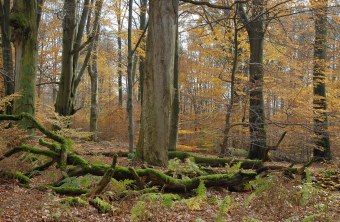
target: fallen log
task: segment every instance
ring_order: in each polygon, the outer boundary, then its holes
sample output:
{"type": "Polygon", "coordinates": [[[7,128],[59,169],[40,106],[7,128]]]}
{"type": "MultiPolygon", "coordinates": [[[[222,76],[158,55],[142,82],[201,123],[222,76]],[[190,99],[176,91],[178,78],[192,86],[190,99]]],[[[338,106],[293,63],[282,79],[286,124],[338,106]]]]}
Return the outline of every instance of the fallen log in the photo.
{"type": "MultiPolygon", "coordinates": [[[[151,168],[138,169],[116,166],[116,156],[113,160],[113,165],[103,164],[91,164],[87,161],[75,153],[71,151],[72,140],[63,137],[45,128],[36,120],[31,115],[23,113],[19,115],[0,115],[0,120],[13,120],[17,121],[25,118],[31,121],[34,127],[38,129],[54,142],[50,142],[40,139],[39,144],[47,149],[24,145],[16,147],[4,154],[0,159],[0,161],[18,152],[26,152],[46,156],[52,159],[52,160],[41,166],[33,170],[45,170],[55,162],[57,162],[58,166],[65,177],[70,176],[80,176],[90,174],[103,177],[95,189],[91,191],[73,187],[63,187],[61,182],[56,183],[55,186],[47,186],[57,193],[68,195],[77,195],[86,194],[90,197],[100,194],[112,178],[119,180],[130,179],[135,181],[135,185],[141,190],[146,189],[151,186],[157,186],[160,190],[186,192],[197,188],[202,180],[207,187],[217,186],[224,187],[233,190],[241,191],[246,189],[245,186],[249,181],[254,179],[258,174],[275,168],[267,166],[264,167],[262,161],[256,160],[224,158],[209,158],[178,151],[169,152],[169,158],[177,158],[181,160],[188,158],[192,158],[196,164],[212,166],[220,166],[224,167],[227,163],[230,166],[240,163],[240,168],[244,168],[232,173],[221,173],[198,176],[181,179],[174,178],[158,170],[151,168]],[[248,170],[242,169],[255,169],[258,171],[248,170]]],[[[24,183],[29,184],[29,177],[22,174],[25,177],[15,177],[24,183]]],[[[291,174],[298,171],[292,169],[291,174]]],[[[25,175],[32,175],[30,170],[29,173],[25,175]]]]}
{"type": "Polygon", "coordinates": [[[241,168],[246,169],[257,169],[263,166],[263,162],[260,160],[239,159],[229,158],[215,158],[203,157],[190,154],[185,152],[177,151],[173,151],[169,152],[169,159],[172,159],[177,158],[181,160],[183,160],[189,158],[193,158],[193,159],[196,164],[207,165],[213,167],[222,167],[228,164],[231,166],[238,163],[239,162],[241,162],[241,168]]]}
{"type": "MultiPolygon", "coordinates": [[[[176,159],[184,160],[188,158],[192,158],[196,164],[209,166],[212,167],[222,167],[228,164],[231,166],[238,163],[238,162],[242,162],[241,167],[241,168],[246,169],[257,169],[263,166],[263,162],[260,160],[241,159],[227,158],[219,158],[203,157],[198,155],[194,155],[186,152],[178,151],[169,151],[168,158],[171,159],[178,158],[176,159]]],[[[116,152],[90,152],[88,153],[83,154],[85,155],[101,155],[110,157],[116,152]]],[[[116,154],[120,157],[128,157],[129,152],[121,152],[121,151],[116,154]]]]}

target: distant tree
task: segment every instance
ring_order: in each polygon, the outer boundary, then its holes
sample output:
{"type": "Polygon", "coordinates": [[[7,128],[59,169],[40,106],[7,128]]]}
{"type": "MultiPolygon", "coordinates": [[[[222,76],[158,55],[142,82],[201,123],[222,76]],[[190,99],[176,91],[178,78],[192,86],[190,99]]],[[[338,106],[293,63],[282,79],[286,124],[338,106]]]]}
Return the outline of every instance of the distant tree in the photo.
{"type": "Polygon", "coordinates": [[[311,3],[314,10],[315,33],[314,48],[314,58],[313,81],[313,107],[315,115],[314,120],[314,131],[317,137],[316,139],[314,151],[314,157],[321,159],[331,160],[330,140],[328,130],[327,104],[326,93],[326,86],[325,82],[326,78],[326,72],[327,64],[326,59],[327,51],[326,53],[327,45],[327,10],[328,0],[312,0],[311,3]]]}
{"type": "Polygon", "coordinates": [[[178,0],[154,0],[149,2],[149,26],[147,38],[146,55],[146,62],[145,77],[143,86],[143,97],[141,123],[139,142],[137,149],[137,156],[148,163],[158,165],[167,165],[170,130],[171,108],[173,100],[173,81],[175,58],[175,52],[178,3],[178,0]]]}
{"type": "MultiPolygon", "coordinates": [[[[98,138],[97,134],[98,128],[98,75],[98,53],[99,35],[96,35],[93,44],[93,53],[91,53],[91,58],[88,67],[88,73],[90,77],[91,83],[91,98],[90,119],[90,132],[92,132],[93,133],[92,138],[96,142],[98,138]]],[[[98,33],[100,32],[100,28],[98,25],[98,33]]]]}
{"type": "Polygon", "coordinates": [[[116,0],[115,6],[117,22],[118,30],[117,38],[118,48],[118,62],[117,66],[118,72],[118,98],[119,106],[122,107],[123,105],[123,87],[122,83],[123,73],[122,63],[123,65],[122,46],[122,29],[123,25],[122,8],[122,0],[118,0],[117,2],[116,0]]]}
{"type": "Polygon", "coordinates": [[[80,68],[78,69],[80,53],[86,47],[92,50],[93,42],[96,35],[102,8],[103,0],[97,0],[95,4],[95,14],[91,32],[87,40],[82,43],[86,22],[89,18],[89,12],[91,7],[90,0],[84,0],[83,7],[79,22],[77,22],[77,0],[68,0],[64,2],[63,39],[62,62],[62,67],[58,93],[55,108],[56,112],[62,115],[66,116],[74,114],[77,110],[74,106],[75,105],[76,91],[80,83],[87,66],[90,59],[90,53],[87,53],[86,57],[80,68]]]}
{"type": "Polygon", "coordinates": [[[133,153],[134,145],[134,128],[133,107],[133,84],[134,80],[133,75],[133,59],[132,38],[132,22],[133,16],[132,18],[133,8],[133,0],[129,0],[129,4],[128,27],[128,56],[127,60],[128,62],[127,71],[128,77],[127,82],[128,88],[127,86],[128,94],[127,108],[128,116],[128,124],[129,144],[129,152],[133,153]]]}

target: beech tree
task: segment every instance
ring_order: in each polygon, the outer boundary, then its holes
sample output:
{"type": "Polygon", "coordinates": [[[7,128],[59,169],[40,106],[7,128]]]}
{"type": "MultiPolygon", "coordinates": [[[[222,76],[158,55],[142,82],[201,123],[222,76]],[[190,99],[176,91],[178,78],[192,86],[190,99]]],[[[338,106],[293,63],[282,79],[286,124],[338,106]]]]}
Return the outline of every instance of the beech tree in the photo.
{"type": "Polygon", "coordinates": [[[263,95],[263,85],[264,81],[263,79],[264,75],[263,62],[264,37],[265,33],[265,7],[266,2],[263,0],[252,0],[250,5],[249,5],[251,13],[250,15],[246,14],[244,2],[239,4],[239,11],[241,20],[246,29],[248,36],[250,48],[249,71],[249,81],[250,85],[249,96],[250,101],[249,104],[249,118],[250,140],[249,158],[254,159],[267,159],[267,154],[265,122],[264,104],[263,95]]]}
{"type": "MultiPolygon", "coordinates": [[[[145,71],[145,60],[144,56],[140,55],[139,58],[139,90],[138,99],[142,104],[143,99],[142,94],[143,96],[143,86],[145,71]]],[[[140,0],[140,17],[139,15],[140,20],[140,24],[139,28],[142,32],[143,31],[146,29],[146,22],[147,2],[149,1],[145,0],[140,0]]],[[[145,52],[145,46],[144,43],[141,47],[145,52]]],[[[143,40],[145,38],[144,36],[143,40]]]]}
{"type": "Polygon", "coordinates": [[[66,116],[74,114],[77,110],[74,106],[77,88],[80,83],[89,61],[91,53],[88,52],[84,61],[80,69],[78,67],[80,52],[86,47],[92,50],[93,40],[97,34],[97,29],[99,22],[103,1],[104,0],[97,0],[95,4],[95,16],[91,33],[86,41],[82,43],[86,22],[89,17],[88,15],[90,10],[90,0],[84,0],[83,7],[79,23],[77,23],[77,0],[69,0],[64,2],[63,39],[62,62],[62,67],[58,93],[55,109],[58,114],[66,116]]]}
{"type": "Polygon", "coordinates": [[[166,165],[168,158],[169,139],[170,131],[171,107],[173,100],[174,93],[173,86],[173,81],[175,58],[176,31],[177,23],[178,0],[155,0],[149,2],[149,26],[147,40],[145,79],[143,85],[143,97],[139,143],[137,149],[137,154],[139,158],[151,164],[162,165],[166,165]]]}
{"type": "MultiPolygon", "coordinates": [[[[26,1],[17,0],[13,2],[13,6],[10,18],[10,23],[13,31],[12,36],[13,42],[15,49],[15,92],[19,92],[21,96],[16,99],[14,103],[14,113],[18,114],[24,112],[34,115],[35,111],[35,83],[36,77],[37,55],[37,36],[40,17],[37,12],[39,11],[38,6],[38,0],[26,1]]],[[[23,127],[27,127],[26,123],[23,123],[23,127]]]]}
{"type": "Polygon", "coordinates": [[[315,0],[312,0],[311,3],[314,10],[315,33],[314,48],[314,58],[313,81],[313,107],[315,116],[314,119],[314,131],[317,137],[316,139],[314,151],[314,157],[321,159],[331,160],[330,140],[328,130],[327,104],[326,95],[326,83],[325,85],[327,62],[326,63],[327,35],[327,10],[328,0],[323,0],[319,1],[315,0]]]}
{"type": "MultiPolygon", "coordinates": [[[[2,50],[3,70],[2,74],[4,78],[4,81],[5,97],[14,93],[14,75],[12,57],[12,51],[10,39],[10,0],[4,0],[3,3],[0,0],[0,25],[2,50]]],[[[12,109],[11,105],[6,107],[6,111],[7,115],[12,113],[12,109]]]]}

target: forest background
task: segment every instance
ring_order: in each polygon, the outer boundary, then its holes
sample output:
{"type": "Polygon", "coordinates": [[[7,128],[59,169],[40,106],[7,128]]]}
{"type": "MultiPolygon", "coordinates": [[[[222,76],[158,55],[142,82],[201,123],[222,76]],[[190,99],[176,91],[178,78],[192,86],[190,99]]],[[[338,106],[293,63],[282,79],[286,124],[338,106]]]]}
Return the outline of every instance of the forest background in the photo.
{"type": "MultiPolygon", "coordinates": [[[[178,142],[178,149],[189,150],[201,149],[219,152],[225,131],[226,113],[230,113],[230,127],[227,143],[229,153],[236,149],[248,149],[250,142],[248,122],[249,116],[249,42],[246,31],[240,20],[233,20],[236,9],[228,10],[185,3],[179,5],[179,96],[180,104],[178,142]],[[238,43],[237,53],[238,61],[232,87],[232,74],[235,49],[235,29],[238,43]]],[[[315,147],[314,120],[316,115],[313,106],[313,93],[314,41],[315,35],[313,9],[308,1],[273,1],[267,1],[266,33],[264,37],[264,84],[263,88],[265,117],[268,145],[275,145],[284,131],[288,132],[279,149],[271,153],[271,157],[277,160],[292,160],[300,162],[309,161],[315,147]]],[[[141,103],[141,74],[144,68],[146,19],[145,10],[145,1],[134,2],[132,12],[132,45],[136,46],[131,65],[133,98],[128,94],[128,2],[123,0],[117,1],[104,1],[101,9],[100,24],[96,38],[89,30],[89,23],[82,40],[85,46],[79,53],[78,70],[86,62],[87,44],[97,38],[96,48],[93,53],[97,54],[98,92],[96,128],[90,128],[91,102],[91,74],[91,69],[83,70],[84,74],[79,79],[79,86],[74,96],[74,107],[75,113],[72,117],[72,128],[80,128],[84,131],[94,131],[98,140],[115,140],[121,142],[129,142],[127,105],[130,97],[134,108],[133,113],[134,142],[137,143],[140,123],[141,103]]],[[[52,118],[57,95],[62,63],[62,34],[63,2],[56,0],[46,0],[41,10],[40,25],[38,31],[38,57],[36,85],[36,108],[37,118],[45,122],[48,118],[52,118]]],[[[328,127],[331,147],[335,157],[339,156],[340,137],[339,112],[340,108],[339,53],[339,8],[337,1],[329,1],[327,8],[327,58],[325,83],[327,90],[327,105],[328,127]]],[[[216,5],[230,5],[229,1],[220,0],[209,2],[216,5]]],[[[82,11],[83,2],[79,0],[77,7],[78,17],[82,11]]],[[[2,95],[6,94],[2,83],[1,84],[2,95]]],[[[88,9],[98,7],[93,4],[88,9]]]]}

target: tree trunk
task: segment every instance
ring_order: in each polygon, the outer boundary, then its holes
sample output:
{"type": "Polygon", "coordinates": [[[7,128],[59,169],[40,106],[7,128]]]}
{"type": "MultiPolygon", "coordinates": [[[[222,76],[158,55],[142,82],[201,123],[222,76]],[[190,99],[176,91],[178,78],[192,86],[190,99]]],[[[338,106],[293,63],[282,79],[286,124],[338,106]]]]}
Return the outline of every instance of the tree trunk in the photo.
{"type": "MultiPolygon", "coordinates": [[[[38,8],[36,0],[26,1],[16,0],[14,3],[11,16],[10,23],[13,28],[13,35],[15,50],[16,50],[15,57],[15,91],[22,95],[14,101],[14,113],[18,114],[24,112],[34,115],[35,111],[35,87],[38,45],[37,47],[37,34],[38,32],[37,13],[38,8]]],[[[22,127],[29,127],[26,123],[22,121],[22,127]]]]}
{"type": "Polygon", "coordinates": [[[263,47],[264,33],[259,32],[254,30],[248,33],[249,37],[250,47],[250,79],[251,87],[249,95],[250,95],[249,118],[250,128],[250,144],[249,159],[260,159],[265,160],[267,159],[266,152],[266,144],[265,117],[264,111],[263,88],[263,77],[264,73],[263,66],[263,47]]]}
{"type": "MultiPolygon", "coordinates": [[[[76,90],[80,83],[89,61],[91,52],[93,47],[93,41],[98,33],[97,32],[103,1],[104,0],[97,0],[95,4],[95,13],[92,31],[89,35],[87,41],[81,44],[86,24],[90,24],[88,19],[90,19],[89,12],[90,14],[90,5],[89,0],[85,0],[83,4],[83,9],[79,24],[76,23],[77,18],[76,14],[77,0],[70,0],[64,2],[64,12],[65,14],[63,24],[63,41],[62,64],[61,76],[55,109],[58,114],[65,116],[73,115],[78,109],[74,108],[75,102],[76,90]],[[80,52],[87,46],[88,48],[88,52],[81,67],[78,72],[78,65],[80,52]]],[[[90,30],[89,25],[86,30],[90,30]]]]}
{"type": "MultiPolygon", "coordinates": [[[[143,99],[143,87],[145,72],[145,60],[143,55],[140,55],[139,58],[140,63],[139,64],[139,88],[138,101],[142,102],[141,103],[142,105],[143,99]]],[[[146,27],[146,16],[147,4],[147,0],[140,0],[140,26],[139,28],[142,32],[146,27]]],[[[140,46],[145,50],[145,46],[144,45],[140,46]]]]}
{"type": "MultiPolygon", "coordinates": [[[[94,133],[93,134],[92,137],[93,141],[97,141],[98,139],[97,134],[98,128],[97,124],[98,116],[98,63],[98,50],[99,36],[98,34],[95,38],[93,45],[93,52],[92,61],[91,61],[89,66],[88,67],[88,72],[90,76],[91,80],[91,101],[90,122],[90,132],[94,133]]],[[[98,26],[98,33],[100,32],[100,28],[98,26]]]]}
{"type": "Polygon", "coordinates": [[[118,90],[119,102],[119,106],[122,107],[123,105],[123,96],[122,79],[122,75],[123,77],[122,70],[122,62],[123,64],[122,55],[122,41],[121,37],[122,33],[122,25],[120,9],[121,5],[121,1],[119,1],[119,13],[117,13],[118,32],[118,39],[117,37],[118,45],[118,90]]]}
{"type": "Polygon", "coordinates": [[[250,48],[249,75],[250,90],[249,91],[250,100],[249,111],[250,144],[250,148],[248,157],[251,159],[260,159],[267,160],[266,143],[265,116],[264,111],[263,88],[263,78],[264,74],[263,63],[263,48],[265,29],[265,0],[252,0],[251,17],[249,19],[242,4],[240,4],[239,11],[241,19],[247,31],[249,40],[250,48]]]}
{"type": "Polygon", "coordinates": [[[320,159],[331,160],[330,142],[328,130],[327,104],[326,95],[326,87],[325,83],[327,63],[326,59],[327,37],[327,8],[328,2],[327,0],[317,1],[313,0],[312,5],[314,8],[315,34],[314,49],[314,59],[313,82],[313,108],[315,112],[314,123],[314,132],[317,136],[313,153],[315,157],[320,159]]]}
{"type": "Polygon", "coordinates": [[[144,84],[141,124],[140,134],[141,132],[137,155],[143,160],[151,164],[160,165],[167,165],[170,133],[170,119],[171,107],[173,100],[173,80],[175,57],[176,31],[177,12],[178,0],[155,0],[150,2],[149,32],[147,37],[146,66],[144,84]]]}
{"type": "Polygon", "coordinates": [[[57,97],[57,101],[55,105],[56,112],[61,115],[66,116],[71,115],[73,108],[71,102],[71,98],[74,92],[72,91],[73,87],[72,88],[73,72],[73,56],[72,52],[74,47],[74,43],[76,32],[76,9],[77,1],[75,0],[64,1],[64,6],[63,10],[64,14],[63,27],[63,38],[62,42],[63,46],[62,53],[62,68],[59,86],[59,89],[57,97]]]}
{"type": "Polygon", "coordinates": [[[236,14],[233,19],[234,27],[234,51],[233,64],[231,76],[230,91],[230,101],[227,108],[225,123],[226,123],[226,128],[225,126],[223,141],[222,141],[220,153],[222,156],[225,155],[227,150],[229,137],[229,133],[231,128],[230,119],[232,110],[234,105],[235,91],[235,78],[237,70],[238,60],[238,29],[237,25],[236,14]]]}
{"type": "Polygon", "coordinates": [[[129,152],[132,153],[134,149],[134,128],[133,107],[133,75],[132,71],[133,61],[132,38],[132,14],[133,0],[129,0],[129,7],[128,28],[128,65],[127,69],[128,77],[128,98],[127,105],[128,119],[129,119],[128,123],[129,143],[129,152]]]}
{"type": "Polygon", "coordinates": [[[173,150],[172,151],[176,150],[178,139],[179,118],[180,107],[179,84],[179,43],[178,38],[179,40],[178,27],[178,16],[177,14],[177,19],[176,24],[177,22],[176,31],[176,39],[175,48],[174,69],[174,80],[173,84],[174,90],[174,98],[172,106],[171,115],[170,131],[169,146],[169,150],[173,150]]]}
{"type": "MultiPolygon", "coordinates": [[[[10,0],[5,0],[4,3],[0,3],[0,17],[1,21],[0,25],[1,29],[2,51],[3,66],[4,72],[4,81],[5,97],[14,93],[14,75],[12,57],[12,51],[10,39],[10,0]]],[[[13,109],[11,105],[10,105],[6,107],[6,113],[8,114],[12,114],[13,109]]]]}

